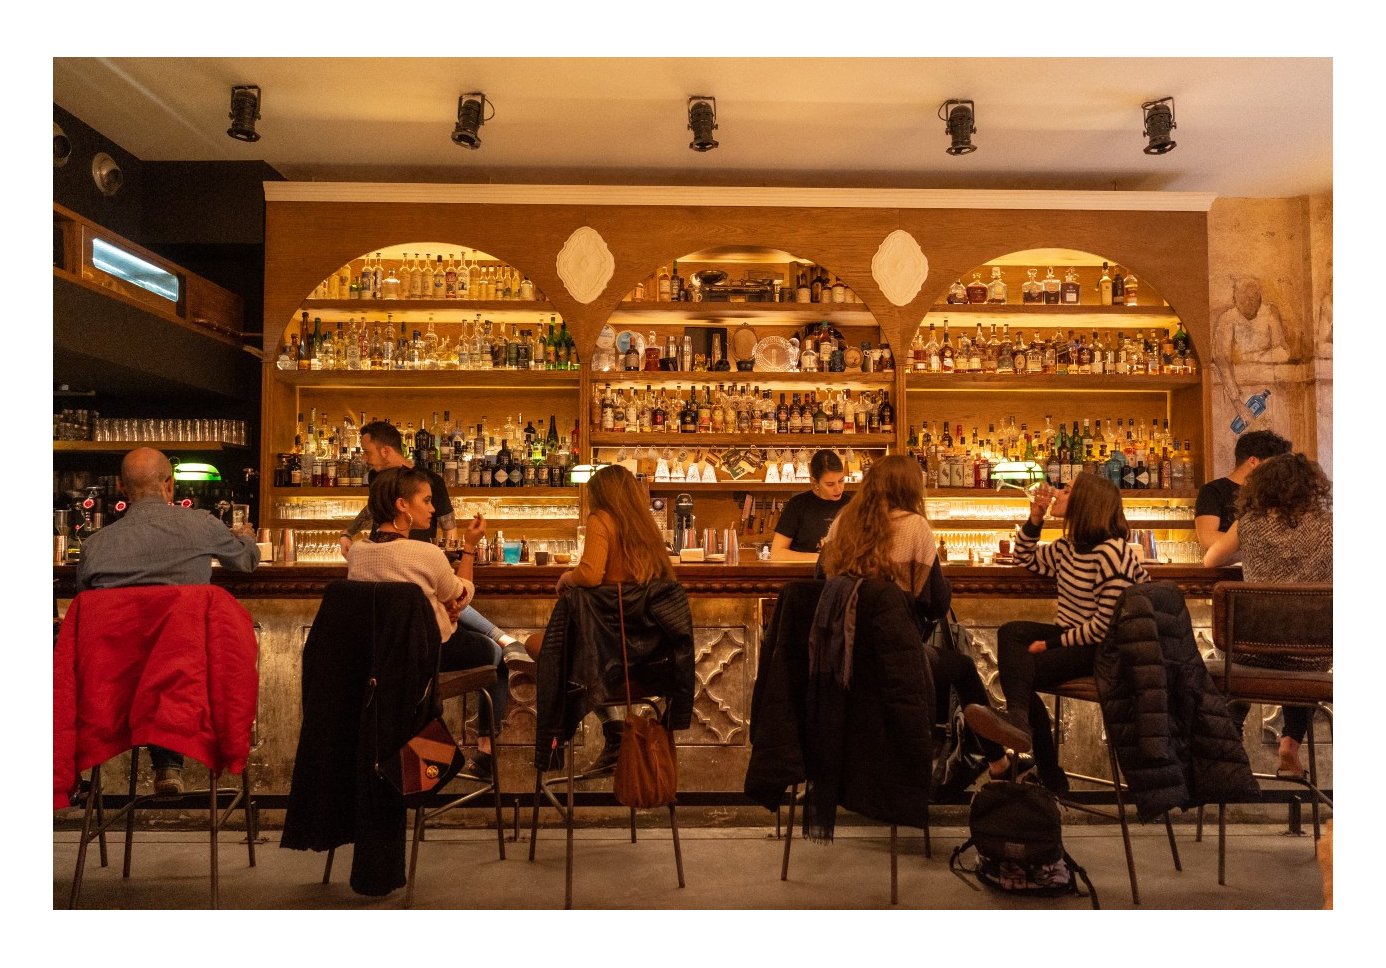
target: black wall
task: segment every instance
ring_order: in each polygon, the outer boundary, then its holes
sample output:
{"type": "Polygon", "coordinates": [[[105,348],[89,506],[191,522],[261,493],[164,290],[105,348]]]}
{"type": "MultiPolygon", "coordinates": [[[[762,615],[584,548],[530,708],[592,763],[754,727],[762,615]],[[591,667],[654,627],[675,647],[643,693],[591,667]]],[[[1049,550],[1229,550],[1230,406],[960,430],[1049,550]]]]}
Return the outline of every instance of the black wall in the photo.
{"type": "Polygon", "coordinates": [[[73,152],[65,165],[54,169],[53,200],[76,213],[129,239],[139,242],[145,183],[142,162],[123,148],[55,104],[54,119],[71,142],[73,152]],[[107,197],[97,187],[92,177],[92,160],[100,152],[110,155],[121,168],[124,179],[123,187],[115,196],[107,197]]]}

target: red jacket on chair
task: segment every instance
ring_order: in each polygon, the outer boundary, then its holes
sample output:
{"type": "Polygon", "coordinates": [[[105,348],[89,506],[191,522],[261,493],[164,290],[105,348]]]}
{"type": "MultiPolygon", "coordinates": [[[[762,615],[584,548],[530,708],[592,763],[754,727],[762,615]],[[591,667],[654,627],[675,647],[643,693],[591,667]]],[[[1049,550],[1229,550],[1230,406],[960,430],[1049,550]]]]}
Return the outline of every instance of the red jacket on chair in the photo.
{"type": "Polygon", "coordinates": [[[247,760],[258,692],[257,647],[251,615],[227,591],[212,585],[126,587],[83,591],[73,600],[62,623],[54,655],[54,809],[66,807],[81,772],[135,746],[154,744],[193,757],[214,772],[240,773],[247,760]]]}

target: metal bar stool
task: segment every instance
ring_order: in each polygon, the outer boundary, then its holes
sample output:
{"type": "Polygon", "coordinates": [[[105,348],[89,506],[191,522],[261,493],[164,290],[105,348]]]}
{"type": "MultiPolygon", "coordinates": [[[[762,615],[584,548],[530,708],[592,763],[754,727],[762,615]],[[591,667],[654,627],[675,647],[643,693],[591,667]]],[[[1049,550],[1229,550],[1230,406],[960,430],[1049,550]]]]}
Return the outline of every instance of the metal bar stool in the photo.
{"type": "MultiPolygon", "coordinates": [[[[782,860],[781,881],[787,881],[795,818],[796,805],[799,799],[799,784],[796,783],[790,790],[789,810],[785,834],[785,842],[782,860]]],[[[890,865],[891,905],[898,905],[898,825],[890,824],[890,865]]],[[[928,827],[926,815],[925,832],[926,857],[930,857],[928,827]]]]}
{"type": "MultiPolygon", "coordinates": [[[[565,771],[563,775],[546,780],[543,771],[536,768],[531,822],[529,860],[534,862],[538,833],[538,816],[542,798],[547,800],[564,819],[566,833],[565,892],[565,909],[571,909],[573,896],[574,820],[574,795],[576,782],[614,775],[614,765],[578,772],[575,768],[575,759],[570,745],[564,751],[565,771]],[[566,804],[559,800],[552,788],[560,784],[566,784],[566,804]]],[[[681,852],[675,802],[670,802],[668,808],[679,889],[686,887],[681,852]]],[[[632,707],[647,708],[654,712],[657,719],[667,724],[669,705],[667,698],[647,696],[632,700],[632,707]]],[[[629,809],[631,843],[637,843],[636,808],[629,809]]],[[[601,703],[605,708],[624,708],[625,701],[601,703]]]]}
{"type": "MultiPolygon", "coordinates": [[[[1104,731],[1102,743],[1107,753],[1111,774],[1111,779],[1064,771],[1069,778],[1112,787],[1116,798],[1115,818],[1120,824],[1133,903],[1140,904],[1139,888],[1124,795],[1125,788],[1113,746],[1104,731]]],[[[1076,701],[1100,703],[1094,678],[1090,676],[1064,682],[1051,688],[1036,691],[1053,695],[1055,700],[1053,726],[1056,755],[1061,750],[1062,734],[1062,705],[1065,698],[1076,701]]],[[[1163,816],[1174,869],[1182,872],[1182,865],[1170,817],[1167,810],[1163,816]]],[[[1064,804],[1087,813],[1112,819],[1113,813],[1059,797],[1064,804]]]]}

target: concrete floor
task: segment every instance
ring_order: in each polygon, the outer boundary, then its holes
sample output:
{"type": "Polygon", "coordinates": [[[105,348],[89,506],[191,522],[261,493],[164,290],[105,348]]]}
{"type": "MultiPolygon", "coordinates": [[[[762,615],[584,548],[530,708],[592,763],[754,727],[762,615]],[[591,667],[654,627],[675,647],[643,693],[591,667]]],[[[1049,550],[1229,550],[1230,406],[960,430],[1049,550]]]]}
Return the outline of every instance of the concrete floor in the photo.
{"type": "MultiPolygon", "coordinates": [[[[669,832],[653,812],[633,846],[626,828],[580,828],[576,834],[575,907],[584,908],[678,910],[749,909],[889,909],[889,828],[841,821],[833,845],[814,845],[795,837],[788,882],[779,879],[782,842],[774,838],[774,826],[684,827],[680,830],[687,887],[678,889],[669,832]]],[[[1323,903],[1321,876],[1306,815],[1305,836],[1287,835],[1284,823],[1229,824],[1227,887],[1218,886],[1216,823],[1197,844],[1192,823],[1175,823],[1184,871],[1174,871],[1162,825],[1134,826],[1133,839],[1143,904],[1132,904],[1118,826],[1076,821],[1065,829],[1065,845],[1076,861],[1087,868],[1105,910],[1318,909],[1323,903]]],[[[507,860],[498,860],[494,832],[476,828],[439,828],[420,847],[415,909],[561,909],[564,896],[564,842],[562,829],[541,828],[536,862],[528,862],[528,831],[507,844],[507,860]]],[[[243,831],[226,831],[220,841],[221,907],[246,910],[391,909],[403,907],[404,890],[381,899],[355,895],[346,884],[351,848],[339,850],[331,884],[321,885],[324,855],[278,848],[279,830],[265,830],[258,843],[256,868],[247,867],[243,831]]],[[[91,909],[196,909],[208,905],[207,836],[183,830],[137,831],[131,879],[121,879],[122,845],[119,833],[112,839],[109,868],[99,868],[95,844],[89,851],[81,907],[91,909]]],[[[899,902],[903,908],[997,910],[1088,909],[1087,899],[1019,900],[987,890],[949,871],[948,856],[967,834],[963,827],[934,827],[932,860],[924,858],[920,831],[900,830],[899,902]]],[[[53,907],[66,908],[76,854],[76,831],[58,830],[53,833],[53,907]]]]}

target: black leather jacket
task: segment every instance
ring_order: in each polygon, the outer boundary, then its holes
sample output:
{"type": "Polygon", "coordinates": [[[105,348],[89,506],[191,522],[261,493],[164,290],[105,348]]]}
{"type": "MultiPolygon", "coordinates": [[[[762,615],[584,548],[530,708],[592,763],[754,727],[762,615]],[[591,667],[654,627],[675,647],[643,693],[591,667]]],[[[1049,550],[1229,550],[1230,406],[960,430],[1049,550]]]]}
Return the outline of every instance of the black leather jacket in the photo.
{"type": "Polygon", "coordinates": [[[657,579],[647,583],[568,588],[557,601],[546,628],[536,674],[536,766],[555,769],[562,761],[552,750],[565,746],[583,716],[602,700],[622,700],[626,696],[622,656],[621,613],[624,609],[625,648],[628,655],[634,696],[657,695],[669,698],[669,728],[686,730],[691,722],[694,693],[693,624],[685,591],[676,581],[657,579]]]}

